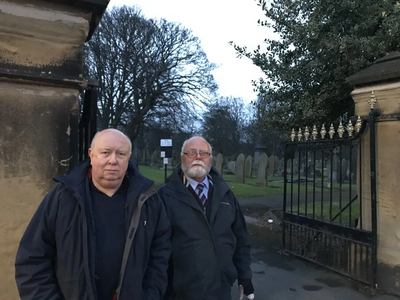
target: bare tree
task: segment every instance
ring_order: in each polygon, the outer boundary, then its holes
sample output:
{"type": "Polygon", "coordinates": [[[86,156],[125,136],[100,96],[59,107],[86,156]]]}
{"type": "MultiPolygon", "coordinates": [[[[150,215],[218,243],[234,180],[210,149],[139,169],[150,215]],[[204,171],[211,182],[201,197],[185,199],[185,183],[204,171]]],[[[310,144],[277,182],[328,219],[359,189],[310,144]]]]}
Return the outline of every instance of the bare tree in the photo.
{"type": "Polygon", "coordinates": [[[122,6],[105,13],[93,37],[87,44],[86,54],[87,76],[98,79],[100,100],[98,114],[100,127],[118,127],[122,129],[133,139],[138,135],[141,124],[146,121],[147,117],[163,122],[185,118],[196,113],[198,103],[206,103],[217,88],[211,72],[216,67],[209,62],[206,55],[202,49],[198,38],[193,36],[191,31],[183,27],[179,24],[171,23],[163,19],[159,20],[145,19],[138,8],[122,6]]]}
{"type": "Polygon", "coordinates": [[[244,135],[243,129],[246,123],[246,119],[248,116],[246,115],[245,106],[242,98],[222,97],[215,101],[215,103],[209,105],[207,110],[203,115],[203,123],[202,132],[204,136],[212,145],[214,149],[226,155],[236,154],[240,153],[244,135]]]}

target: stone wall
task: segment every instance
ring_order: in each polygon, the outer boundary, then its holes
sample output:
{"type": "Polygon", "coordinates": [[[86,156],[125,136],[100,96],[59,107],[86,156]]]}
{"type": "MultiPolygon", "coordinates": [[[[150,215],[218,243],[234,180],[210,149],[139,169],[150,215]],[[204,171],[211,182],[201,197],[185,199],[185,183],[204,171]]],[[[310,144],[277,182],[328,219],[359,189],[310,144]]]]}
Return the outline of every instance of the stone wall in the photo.
{"type": "MultiPolygon", "coordinates": [[[[391,118],[390,115],[400,114],[400,83],[381,83],[383,84],[373,85],[367,87],[357,88],[352,93],[355,104],[357,115],[367,116],[370,110],[369,102],[373,90],[378,102],[376,108],[380,109],[383,117],[377,122],[376,146],[377,158],[377,227],[378,249],[377,254],[378,266],[377,283],[379,288],[394,294],[400,294],[400,205],[398,197],[399,192],[398,188],[400,180],[400,158],[399,154],[400,144],[399,131],[400,133],[400,121],[396,118],[391,118]]],[[[369,162],[370,160],[370,144],[369,131],[367,131],[362,140],[363,149],[361,154],[362,160],[362,176],[363,226],[366,230],[371,229],[371,193],[370,170],[369,162]]]]}
{"type": "Polygon", "coordinates": [[[53,185],[52,177],[66,172],[69,167],[59,161],[69,159],[70,113],[78,109],[78,96],[84,86],[82,57],[84,44],[90,29],[90,11],[58,3],[19,0],[21,1],[0,1],[0,237],[0,299],[19,299],[14,278],[14,268],[15,254],[21,237],[29,221],[43,197],[53,185]]]}

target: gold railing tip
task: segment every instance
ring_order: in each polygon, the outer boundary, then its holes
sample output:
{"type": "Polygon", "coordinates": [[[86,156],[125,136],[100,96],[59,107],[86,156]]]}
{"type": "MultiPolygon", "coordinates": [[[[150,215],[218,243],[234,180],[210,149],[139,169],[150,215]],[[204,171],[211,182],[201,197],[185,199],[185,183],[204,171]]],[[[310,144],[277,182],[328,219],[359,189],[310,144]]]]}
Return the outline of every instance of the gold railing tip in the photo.
{"type": "Polygon", "coordinates": [[[329,129],[329,132],[328,132],[331,139],[333,139],[334,133],[335,135],[335,130],[332,122],[331,125],[329,129]]]}
{"type": "Polygon", "coordinates": [[[323,124],[321,128],[320,135],[321,133],[321,137],[323,140],[326,134],[325,124],[323,124]]]}
{"type": "Polygon", "coordinates": [[[304,136],[306,141],[308,141],[310,134],[308,127],[307,125],[305,128],[304,136]]]}
{"type": "Polygon", "coordinates": [[[370,101],[369,99],[368,103],[370,104],[370,108],[371,110],[374,109],[377,102],[377,99],[374,93],[374,91],[371,91],[370,101]]]}
{"type": "Polygon", "coordinates": [[[316,125],[314,125],[313,128],[311,135],[312,135],[313,139],[314,140],[318,139],[317,138],[318,133],[316,125]]]}
{"type": "Polygon", "coordinates": [[[355,132],[358,133],[360,131],[362,123],[361,118],[362,117],[358,116],[355,126],[355,132]]]}
{"type": "Polygon", "coordinates": [[[302,135],[302,131],[300,127],[297,135],[298,139],[298,141],[301,141],[302,135]]]}
{"type": "Polygon", "coordinates": [[[337,131],[340,139],[341,137],[342,139],[344,132],[344,128],[341,120],[339,124],[338,131],[337,131]]]}
{"type": "Polygon", "coordinates": [[[354,129],[351,119],[349,119],[349,123],[347,128],[348,134],[349,137],[353,137],[352,136],[354,129]]]}
{"type": "Polygon", "coordinates": [[[291,141],[294,142],[295,140],[296,135],[295,130],[293,127],[290,137],[291,137],[291,141]]]}

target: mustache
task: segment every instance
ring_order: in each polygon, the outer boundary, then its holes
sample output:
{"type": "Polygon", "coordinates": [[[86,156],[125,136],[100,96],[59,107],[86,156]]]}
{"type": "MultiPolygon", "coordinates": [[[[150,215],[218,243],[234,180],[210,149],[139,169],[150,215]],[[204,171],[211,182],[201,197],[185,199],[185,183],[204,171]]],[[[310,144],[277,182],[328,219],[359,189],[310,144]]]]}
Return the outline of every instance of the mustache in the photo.
{"type": "Polygon", "coordinates": [[[190,163],[189,167],[193,167],[195,165],[202,165],[200,166],[205,167],[205,163],[202,161],[192,161],[194,162],[190,163]]]}

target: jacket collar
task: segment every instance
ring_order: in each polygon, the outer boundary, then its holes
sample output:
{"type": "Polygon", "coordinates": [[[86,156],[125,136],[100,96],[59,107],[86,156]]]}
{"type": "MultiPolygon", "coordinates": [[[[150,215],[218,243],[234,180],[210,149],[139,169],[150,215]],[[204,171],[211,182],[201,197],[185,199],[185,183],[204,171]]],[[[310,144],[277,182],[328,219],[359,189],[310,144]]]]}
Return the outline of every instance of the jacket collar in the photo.
{"type": "MultiPolygon", "coordinates": [[[[91,168],[90,159],[81,162],[72,169],[68,174],[54,177],[54,181],[64,183],[66,187],[73,191],[81,196],[85,196],[85,183],[88,176],[88,172],[91,168]]],[[[152,186],[154,182],[150,180],[145,177],[140,173],[136,164],[133,160],[130,160],[128,166],[127,172],[125,176],[129,181],[129,185],[128,192],[129,196],[128,199],[136,199],[143,191],[152,186]]]]}
{"type": "MultiPolygon", "coordinates": [[[[182,195],[177,197],[176,196],[176,200],[184,203],[202,212],[202,210],[198,202],[186,186],[182,172],[181,165],[178,165],[170,176],[166,180],[166,184],[170,190],[176,193],[182,195]]],[[[229,192],[229,187],[219,174],[217,170],[213,167],[212,167],[209,174],[212,179],[214,187],[212,196],[211,201],[211,209],[210,222],[213,222],[220,205],[221,201],[225,194],[229,192]]]]}

